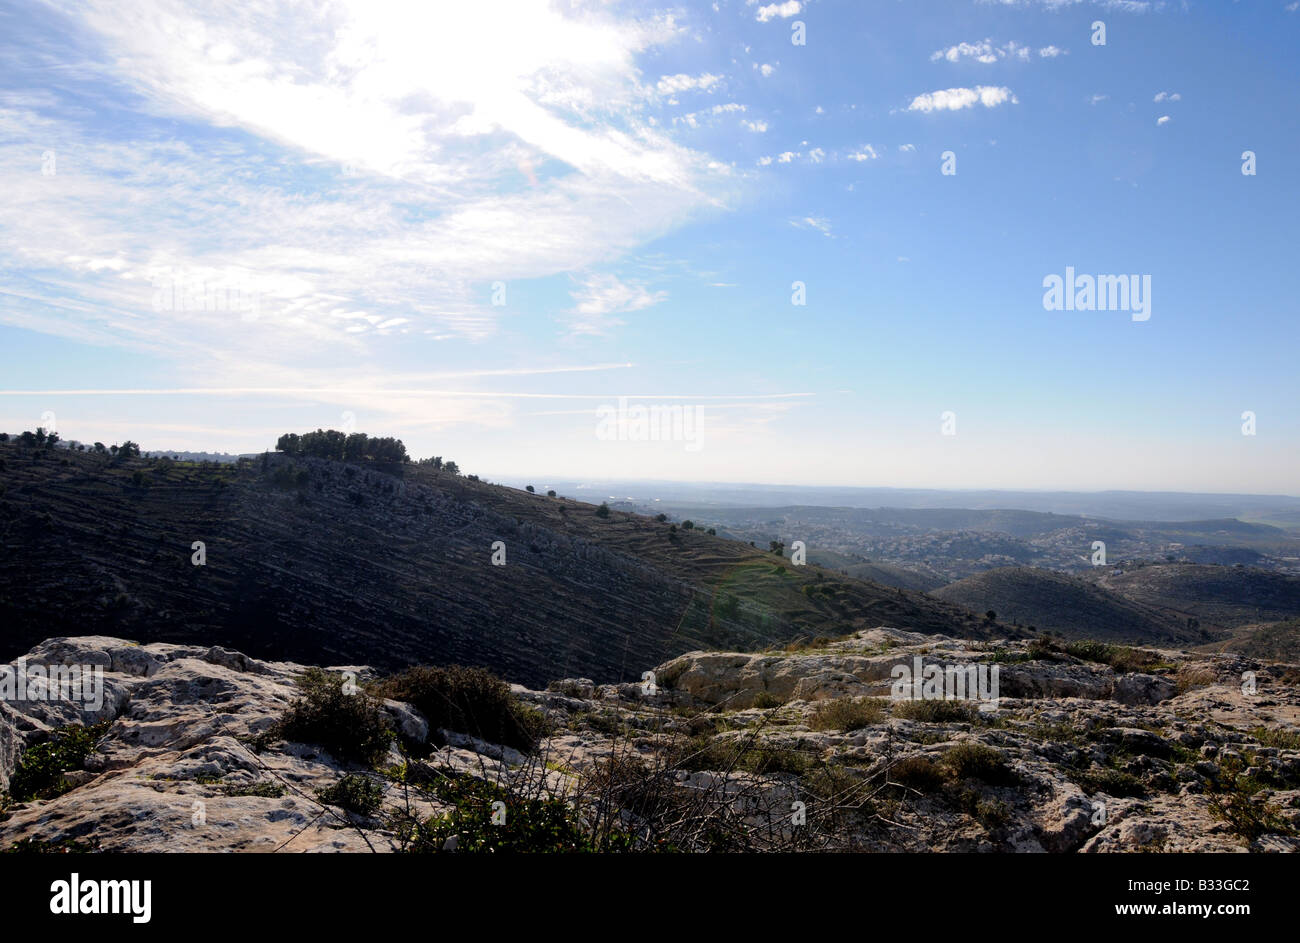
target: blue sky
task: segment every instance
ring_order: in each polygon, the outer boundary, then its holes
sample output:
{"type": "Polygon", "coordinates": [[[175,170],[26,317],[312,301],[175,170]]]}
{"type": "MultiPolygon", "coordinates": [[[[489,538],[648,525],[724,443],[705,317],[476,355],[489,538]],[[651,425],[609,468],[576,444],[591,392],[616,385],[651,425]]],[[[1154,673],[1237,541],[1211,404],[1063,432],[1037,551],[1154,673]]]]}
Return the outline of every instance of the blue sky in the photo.
{"type": "Polygon", "coordinates": [[[1300,455],[1295,272],[1300,12],[1296,3],[960,2],[493,3],[422,5],[382,2],[215,4],[121,1],[0,5],[0,427],[34,428],[48,412],[64,438],[140,441],[145,448],[260,451],[282,431],[344,426],[405,439],[414,455],[441,454],[487,476],[642,478],[879,486],[1190,490],[1295,494],[1300,455]],[[1075,272],[1151,277],[1150,319],[1121,310],[1045,311],[1043,280],[1075,272]],[[696,411],[698,439],[598,436],[598,409],[628,403],[696,411]],[[1243,412],[1255,413],[1255,435],[1242,435],[1243,412]],[[1256,174],[1242,174],[1245,150],[1255,152],[1256,174]]]}

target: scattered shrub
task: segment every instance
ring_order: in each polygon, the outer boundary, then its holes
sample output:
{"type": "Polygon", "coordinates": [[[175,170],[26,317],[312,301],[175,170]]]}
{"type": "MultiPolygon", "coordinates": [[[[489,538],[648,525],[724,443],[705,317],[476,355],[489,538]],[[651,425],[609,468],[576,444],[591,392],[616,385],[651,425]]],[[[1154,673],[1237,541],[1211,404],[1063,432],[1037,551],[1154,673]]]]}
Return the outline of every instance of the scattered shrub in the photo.
{"type": "Polygon", "coordinates": [[[412,703],[428,720],[432,731],[441,728],[471,735],[493,743],[530,751],[546,732],[546,722],[539,712],[512,696],[507,684],[483,668],[454,666],[443,667],[414,667],[371,686],[371,691],[377,696],[412,703]]]}
{"type": "Polygon", "coordinates": [[[380,782],[368,776],[355,774],[347,774],[334,784],[317,792],[317,796],[322,803],[341,807],[358,815],[371,816],[380,808],[384,791],[380,782]]]}
{"type": "MultiPolygon", "coordinates": [[[[434,791],[438,798],[453,805],[449,813],[412,825],[401,834],[404,850],[410,853],[427,853],[448,850],[449,839],[455,838],[454,851],[474,853],[532,853],[587,852],[615,849],[608,847],[598,847],[589,831],[583,826],[579,813],[559,798],[518,796],[497,785],[465,775],[451,773],[435,782],[434,791]]],[[[616,840],[611,844],[630,843],[616,840]]]]}
{"type": "Polygon", "coordinates": [[[848,732],[879,723],[887,716],[883,702],[876,698],[837,698],[820,703],[814,712],[809,725],[815,730],[840,730],[848,732]]]}
{"type": "Polygon", "coordinates": [[[929,699],[901,699],[894,702],[892,710],[895,717],[930,723],[959,722],[968,722],[972,719],[973,713],[970,707],[962,701],[929,699]]]}
{"type": "Polygon", "coordinates": [[[1262,745],[1281,749],[1300,750],[1300,731],[1278,729],[1274,728],[1268,728],[1260,726],[1249,731],[1250,735],[1262,745]]]}
{"type": "Polygon", "coordinates": [[[343,676],[313,666],[296,680],[301,694],[290,706],[282,718],[258,739],[263,743],[278,739],[317,744],[338,759],[370,766],[382,759],[387,752],[393,735],[382,713],[379,702],[362,690],[345,693],[343,676]]]}
{"type": "Polygon", "coordinates": [[[1159,662],[1157,656],[1150,652],[1125,646],[1085,640],[1068,643],[1065,647],[1065,653],[1079,659],[1106,664],[1119,673],[1133,672],[1152,667],[1159,662]]]}
{"type": "Polygon", "coordinates": [[[970,742],[964,742],[953,747],[943,755],[940,762],[951,770],[958,779],[976,779],[991,785],[1005,785],[1014,782],[1016,777],[999,751],[986,745],[970,742]]]}
{"type": "Polygon", "coordinates": [[[889,769],[889,778],[893,782],[924,793],[933,792],[942,786],[946,778],[942,769],[930,758],[922,756],[913,756],[898,761],[889,769]]]}
{"type": "Polygon", "coordinates": [[[1140,798],[1146,796],[1147,791],[1141,780],[1129,773],[1110,768],[1099,768],[1074,773],[1072,777],[1075,782],[1090,793],[1102,793],[1116,798],[1127,797],[1140,798]]]}
{"type": "Polygon", "coordinates": [[[21,754],[17,765],[10,777],[9,796],[17,802],[54,798],[72,788],[63,775],[67,772],[82,769],[85,758],[90,754],[111,725],[110,720],[92,726],[72,725],[56,729],[47,740],[29,747],[21,754]]]}

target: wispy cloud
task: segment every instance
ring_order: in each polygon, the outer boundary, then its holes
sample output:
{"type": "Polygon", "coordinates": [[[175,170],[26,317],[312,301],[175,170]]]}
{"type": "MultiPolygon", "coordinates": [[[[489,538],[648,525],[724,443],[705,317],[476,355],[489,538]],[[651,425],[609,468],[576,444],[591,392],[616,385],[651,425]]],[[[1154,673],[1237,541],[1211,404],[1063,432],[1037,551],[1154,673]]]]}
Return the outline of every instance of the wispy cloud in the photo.
{"type": "Polygon", "coordinates": [[[602,335],[623,322],[612,315],[645,309],[664,300],[667,296],[665,291],[650,291],[640,282],[626,282],[611,274],[593,274],[583,278],[571,295],[577,304],[568,314],[566,319],[572,334],[602,335]]]}
{"type": "Polygon", "coordinates": [[[466,4],[436,11],[393,3],[349,0],[309,10],[284,0],[235,8],[164,0],[54,2],[55,30],[70,46],[51,48],[46,34],[10,48],[6,65],[37,70],[51,57],[78,58],[55,89],[0,97],[0,174],[13,183],[0,189],[0,214],[9,232],[0,249],[0,321],[61,336],[182,356],[198,370],[256,361],[275,371],[320,351],[401,333],[430,338],[487,339],[508,309],[487,303],[488,286],[576,271],[610,261],[714,206],[731,185],[727,166],[666,136],[653,122],[660,86],[673,93],[718,89],[715,74],[671,75],[647,88],[636,60],[644,50],[676,42],[681,30],[666,17],[622,18],[537,4],[513,8],[511,30],[503,30],[496,3],[466,4]],[[200,305],[156,305],[158,281],[239,282],[260,302],[255,319],[200,305]],[[90,123],[79,100],[111,94],[128,108],[132,120],[90,123]],[[44,176],[38,156],[52,151],[58,168],[44,176]],[[181,50],[175,36],[201,37],[181,50]]]}
{"type": "Polygon", "coordinates": [[[811,229],[820,232],[826,236],[831,236],[831,226],[830,221],[822,217],[813,217],[809,216],[790,220],[790,224],[796,228],[805,229],[811,229]]]}

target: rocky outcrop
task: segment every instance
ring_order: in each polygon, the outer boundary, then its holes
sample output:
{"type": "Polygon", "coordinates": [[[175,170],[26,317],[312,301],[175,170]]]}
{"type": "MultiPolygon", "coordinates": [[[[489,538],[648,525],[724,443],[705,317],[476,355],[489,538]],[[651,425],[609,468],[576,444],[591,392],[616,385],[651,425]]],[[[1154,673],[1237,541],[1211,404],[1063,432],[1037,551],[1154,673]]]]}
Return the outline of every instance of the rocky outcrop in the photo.
{"type": "MultiPolygon", "coordinates": [[[[582,802],[613,768],[637,768],[678,797],[706,797],[727,807],[731,827],[797,844],[803,824],[791,824],[790,809],[804,806],[824,847],[874,851],[907,850],[1062,852],[1295,850],[1300,829],[1300,696],[1295,669],[1241,658],[1161,651],[1144,672],[1122,672],[1045,647],[941,639],[880,627],[818,648],[760,653],[694,652],[672,659],[639,684],[599,685],[586,678],[561,679],[542,691],[513,685],[513,695],[546,718],[550,730],[533,755],[462,732],[434,731],[414,706],[390,700],[380,705],[401,742],[421,760],[393,745],[389,757],[369,770],[348,765],[313,744],[259,741],[295,698],[300,665],[254,659],[222,647],[148,644],[100,636],[49,639],[26,655],[25,666],[82,665],[103,670],[103,698],[93,707],[37,685],[26,699],[0,701],[0,783],[6,784],[25,754],[65,726],[104,724],[101,737],[78,768],[65,771],[62,795],[8,804],[0,821],[0,845],[75,842],[112,851],[391,851],[403,847],[398,818],[412,815],[412,797],[391,770],[443,770],[501,782],[529,770],[552,795],[582,802]],[[919,664],[1000,670],[995,708],[950,699],[940,708],[890,698],[895,670],[919,664]],[[353,772],[382,785],[380,807],[364,816],[325,802],[319,794],[353,772]]],[[[645,794],[647,780],[621,785],[605,796],[645,794]]],[[[419,814],[436,816],[446,808],[424,797],[415,801],[419,814]]],[[[347,670],[363,682],[373,672],[354,665],[347,670]]]]}

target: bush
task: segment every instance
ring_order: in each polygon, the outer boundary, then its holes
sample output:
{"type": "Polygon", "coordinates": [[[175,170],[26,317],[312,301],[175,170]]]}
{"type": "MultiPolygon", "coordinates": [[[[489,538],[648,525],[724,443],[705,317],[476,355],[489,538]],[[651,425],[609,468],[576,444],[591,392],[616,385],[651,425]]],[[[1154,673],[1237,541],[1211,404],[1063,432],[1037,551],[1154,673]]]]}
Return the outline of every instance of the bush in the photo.
{"type": "Polygon", "coordinates": [[[1016,779],[999,750],[977,743],[966,742],[957,745],[946,752],[941,759],[942,763],[951,770],[958,779],[976,779],[992,785],[1007,785],[1016,779]]]}
{"type": "Polygon", "coordinates": [[[1249,841],[1267,832],[1294,834],[1295,830],[1282,818],[1276,806],[1265,799],[1256,798],[1255,794],[1262,788],[1260,783],[1252,779],[1241,760],[1235,758],[1221,762],[1210,786],[1210,811],[1214,817],[1224,822],[1233,833],[1249,841]]]}
{"type": "Polygon", "coordinates": [[[1141,781],[1135,775],[1110,768],[1089,769],[1076,774],[1072,777],[1076,783],[1091,793],[1102,793],[1116,798],[1127,797],[1140,798],[1146,796],[1147,790],[1141,781]]]}
{"type": "Polygon", "coordinates": [[[1248,732],[1263,746],[1292,750],[1300,750],[1300,732],[1287,730],[1268,728],[1260,726],[1252,729],[1248,732]]]}
{"type": "Polygon", "coordinates": [[[317,792],[317,796],[322,803],[341,807],[351,812],[365,816],[373,815],[381,805],[384,791],[380,782],[368,776],[353,774],[347,774],[334,784],[317,792]]]}
{"type": "Polygon", "coordinates": [[[1216,682],[1217,678],[1214,672],[1207,668],[1193,668],[1189,666],[1183,666],[1176,673],[1175,680],[1177,693],[1181,694],[1194,689],[1209,686],[1216,682]]]}
{"type": "Polygon", "coordinates": [[[967,704],[953,700],[921,699],[907,699],[894,702],[893,713],[896,717],[930,723],[957,722],[969,722],[972,718],[972,710],[967,704]]]}
{"type": "Polygon", "coordinates": [[[14,801],[23,802],[32,800],[53,798],[66,792],[71,788],[63,773],[82,769],[85,758],[90,754],[111,725],[110,720],[92,726],[72,725],[56,729],[46,741],[29,747],[22,753],[17,765],[10,777],[9,794],[14,801]]]}
{"type": "Polygon", "coordinates": [[[578,812],[559,798],[514,795],[497,785],[465,775],[451,773],[437,782],[434,791],[438,798],[453,805],[449,813],[415,825],[402,835],[405,851],[413,853],[441,852],[454,835],[456,852],[514,853],[590,852],[600,850],[583,824],[578,812]]]}
{"type": "Polygon", "coordinates": [[[1158,662],[1157,656],[1150,652],[1126,646],[1109,644],[1093,641],[1079,641],[1068,643],[1065,647],[1066,654],[1084,660],[1106,664],[1119,673],[1138,671],[1151,667],[1158,662]]]}
{"type": "Polygon", "coordinates": [[[377,696],[410,703],[423,713],[429,722],[431,731],[441,728],[471,735],[490,742],[528,751],[534,748],[538,739],[545,734],[545,721],[537,711],[513,698],[507,684],[482,668],[453,666],[443,667],[414,667],[373,685],[371,691],[377,696]]]}
{"type": "Polygon", "coordinates": [[[603,518],[608,518],[610,514],[610,508],[606,502],[602,502],[595,511],[596,516],[603,518]]]}
{"type": "Polygon", "coordinates": [[[345,694],[342,677],[313,666],[296,680],[301,693],[278,722],[259,738],[263,743],[278,739],[317,744],[339,760],[372,766],[386,755],[393,736],[377,700],[361,690],[345,694]]]}
{"type": "Polygon", "coordinates": [[[915,756],[903,759],[895,763],[889,770],[889,780],[911,789],[923,792],[933,792],[941,787],[945,781],[943,770],[928,757],[915,756]]]}
{"type": "Polygon", "coordinates": [[[815,730],[841,730],[846,732],[855,730],[879,723],[885,718],[886,714],[882,701],[875,698],[839,698],[822,702],[816,709],[809,723],[815,730]]]}

